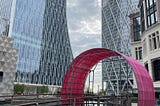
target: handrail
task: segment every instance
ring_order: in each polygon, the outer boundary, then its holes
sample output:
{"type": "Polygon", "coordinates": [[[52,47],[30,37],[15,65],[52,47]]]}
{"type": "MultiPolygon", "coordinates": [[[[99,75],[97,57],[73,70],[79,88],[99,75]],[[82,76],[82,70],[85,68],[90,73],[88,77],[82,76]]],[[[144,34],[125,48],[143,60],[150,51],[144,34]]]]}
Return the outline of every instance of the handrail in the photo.
{"type": "MultiPolygon", "coordinates": [[[[75,100],[82,100],[82,99],[86,100],[87,99],[91,101],[92,100],[97,100],[97,104],[99,100],[99,104],[101,99],[103,99],[107,100],[105,99],[109,100],[113,98],[120,99],[122,99],[127,97],[131,97],[133,96],[128,96],[124,95],[122,96],[90,96],[75,98],[62,99],[56,100],[50,100],[38,102],[34,102],[30,103],[21,104],[18,106],[27,106],[36,105],[43,104],[56,103],[60,103],[61,105],[62,101],[72,101],[62,105],[66,105],[75,104],[77,102],[79,102],[75,100]]],[[[108,101],[108,103],[112,103],[110,102],[108,101]]],[[[111,104],[115,104],[117,103],[113,103],[111,104]]],[[[102,102],[101,104],[103,104],[102,102]]]]}
{"type": "MultiPolygon", "coordinates": [[[[125,100],[129,100],[126,98],[134,97],[131,95],[127,94],[119,96],[113,95],[109,96],[103,95],[85,94],[86,95],[81,96],[81,94],[72,94],[74,98],[76,96],[74,95],[80,95],[80,97],[75,98],[62,99],[59,97],[63,94],[58,93],[60,94],[38,94],[22,95],[14,95],[0,96],[0,98],[5,98],[12,97],[11,100],[11,104],[14,103],[14,100],[18,100],[18,99],[22,100],[24,99],[23,98],[29,99],[30,101],[30,103],[26,103],[24,102],[23,104],[17,104],[20,106],[30,106],[42,104],[53,104],[57,105],[55,104],[66,105],[70,105],[75,106],[77,104],[103,104],[107,103],[111,104],[115,104],[119,105],[118,102],[117,103],[112,100],[118,100],[118,101],[125,100]],[[34,96],[36,100],[37,101],[34,101],[30,100],[31,98],[28,96],[34,96]],[[48,98],[43,96],[48,95],[49,99],[45,99],[48,98]],[[54,96],[57,98],[53,98],[55,100],[52,100],[52,96],[54,97],[54,96]],[[41,95],[42,97],[42,98],[40,97],[41,95]],[[65,102],[62,101],[67,101],[65,102]],[[90,101],[95,101],[93,102],[90,101]],[[22,97],[22,99],[20,98],[22,97]]],[[[66,95],[68,94],[64,94],[62,95],[66,95]]],[[[16,101],[15,103],[17,103],[16,101]]],[[[24,100],[25,101],[25,99],[24,100]]]]}

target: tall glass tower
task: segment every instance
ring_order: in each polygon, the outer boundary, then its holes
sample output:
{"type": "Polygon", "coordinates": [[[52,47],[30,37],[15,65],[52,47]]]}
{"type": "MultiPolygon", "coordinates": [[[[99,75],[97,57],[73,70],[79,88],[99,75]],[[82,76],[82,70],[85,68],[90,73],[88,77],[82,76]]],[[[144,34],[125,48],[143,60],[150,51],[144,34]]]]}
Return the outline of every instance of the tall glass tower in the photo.
{"type": "MultiPolygon", "coordinates": [[[[102,46],[103,48],[107,48],[115,51],[120,52],[126,55],[130,56],[130,31],[130,22],[129,15],[131,11],[135,9],[138,4],[138,0],[102,0],[102,46]]],[[[102,68],[102,73],[103,71],[102,77],[103,77],[102,81],[105,82],[106,82],[106,89],[108,94],[114,94],[118,95],[122,92],[125,92],[126,86],[129,86],[129,88],[132,88],[133,80],[133,78],[131,70],[129,67],[126,67],[126,62],[124,62],[124,60],[118,57],[116,58],[112,58],[109,60],[114,60],[114,63],[113,61],[107,62],[103,61],[102,68]],[[126,80],[128,77],[128,81],[126,80]],[[126,72],[127,70],[127,74],[126,72]]]]}
{"type": "Polygon", "coordinates": [[[15,12],[12,18],[14,19],[12,25],[12,29],[11,35],[14,39],[14,47],[19,49],[19,53],[17,66],[17,70],[15,80],[15,82],[28,83],[36,84],[57,85],[61,85],[62,83],[65,72],[73,57],[70,44],[68,33],[66,18],[66,0],[16,0],[15,6],[15,12]]]}
{"type": "Polygon", "coordinates": [[[43,25],[41,47],[42,45],[41,52],[40,64],[39,71],[40,75],[39,73],[38,83],[54,85],[62,85],[62,80],[65,74],[65,72],[68,66],[72,59],[72,54],[69,39],[67,27],[66,16],[66,0],[44,0],[46,1],[45,5],[45,9],[43,19],[43,25]]]}

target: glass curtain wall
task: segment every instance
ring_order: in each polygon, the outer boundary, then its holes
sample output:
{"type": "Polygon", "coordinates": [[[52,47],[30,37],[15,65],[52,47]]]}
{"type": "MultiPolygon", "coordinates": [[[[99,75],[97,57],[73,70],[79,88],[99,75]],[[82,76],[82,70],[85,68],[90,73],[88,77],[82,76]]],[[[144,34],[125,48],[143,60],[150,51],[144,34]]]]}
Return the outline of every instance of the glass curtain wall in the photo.
{"type": "MultiPolygon", "coordinates": [[[[133,9],[134,10],[137,6],[138,4],[138,0],[102,0],[102,46],[103,48],[107,48],[115,51],[120,52],[126,55],[130,56],[131,52],[130,47],[130,22],[129,15],[133,9]]],[[[106,83],[106,90],[108,95],[113,94],[118,95],[123,92],[125,92],[128,85],[129,85],[129,89],[132,89],[133,82],[133,78],[132,73],[130,68],[127,64],[122,58],[117,57],[115,58],[111,58],[108,60],[104,60],[102,64],[102,81],[106,83]],[[127,82],[127,76],[129,77],[127,82]]]]}
{"type": "Polygon", "coordinates": [[[19,49],[19,54],[17,66],[17,70],[15,80],[15,82],[28,83],[38,84],[61,85],[63,80],[63,77],[67,68],[73,57],[71,49],[70,44],[68,33],[66,18],[66,1],[62,0],[16,0],[16,6],[14,18],[13,27],[11,34],[14,39],[14,47],[15,47],[19,49]]]}

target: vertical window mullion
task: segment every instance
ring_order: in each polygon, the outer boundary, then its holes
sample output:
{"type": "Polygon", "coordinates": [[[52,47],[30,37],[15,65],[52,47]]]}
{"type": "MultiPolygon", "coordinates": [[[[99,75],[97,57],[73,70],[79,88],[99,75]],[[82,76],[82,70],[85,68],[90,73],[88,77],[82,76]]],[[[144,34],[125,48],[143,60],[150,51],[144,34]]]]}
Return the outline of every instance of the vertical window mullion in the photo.
{"type": "Polygon", "coordinates": [[[138,60],[138,53],[137,48],[136,46],[135,51],[136,60],[138,60]]]}
{"type": "Polygon", "coordinates": [[[138,50],[139,56],[139,60],[143,59],[142,58],[142,47],[139,47],[138,50]]]}
{"type": "Polygon", "coordinates": [[[157,50],[159,47],[159,36],[156,32],[156,40],[157,50]]]}
{"type": "Polygon", "coordinates": [[[151,35],[149,35],[149,39],[150,51],[152,51],[152,40],[151,35]]]}

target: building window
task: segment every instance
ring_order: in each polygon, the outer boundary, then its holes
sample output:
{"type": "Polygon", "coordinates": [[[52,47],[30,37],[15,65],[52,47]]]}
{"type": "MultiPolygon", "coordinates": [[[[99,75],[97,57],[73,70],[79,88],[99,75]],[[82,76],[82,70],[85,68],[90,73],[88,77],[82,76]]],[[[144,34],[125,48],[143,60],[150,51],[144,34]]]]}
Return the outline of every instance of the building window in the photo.
{"type": "Polygon", "coordinates": [[[4,81],[3,80],[3,72],[0,72],[0,82],[4,81]]]}
{"type": "Polygon", "coordinates": [[[136,17],[134,18],[133,19],[133,29],[134,37],[134,41],[140,41],[140,17],[136,17]]]}
{"type": "Polygon", "coordinates": [[[140,9],[141,17],[141,31],[144,32],[145,28],[145,23],[144,16],[144,12],[143,3],[140,9]]]}
{"type": "Polygon", "coordinates": [[[139,58],[141,61],[142,57],[142,47],[139,47],[139,58]]]}
{"type": "Polygon", "coordinates": [[[142,47],[136,47],[135,50],[136,59],[139,60],[143,59],[142,58],[142,47]]]}
{"type": "Polygon", "coordinates": [[[153,39],[152,37],[153,41],[153,49],[157,49],[157,43],[155,34],[152,35],[153,39]]]}
{"type": "Polygon", "coordinates": [[[158,48],[160,48],[160,36],[158,31],[156,31],[157,38],[158,48]]]}
{"type": "Polygon", "coordinates": [[[151,51],[156,49],[160,48],[160,38],[158,30],[157,32],[152,34],[153,35],[149,35],[149,41],[150,49],[151,51]]]}
{"type": "Polygon", "coordinates": [[[138,60],[138,50],[139,49],[135,48],[135,52],[136,60],[138,60]]]}
{"type": "Polygon", "coordinates": [[[147,27],[149,27],[156,23],[157,21],[157,13],[156,4],[156,0],[145,0],[146,10],[147,23],[147,27]]]}
{"type": "Polygon", "coordinates": [[[154,75],[154,81],[156,81],[160,80],[160,60],[155,60],[152,62],[152,66],[154,67],[152,67],[154,75]]]}

